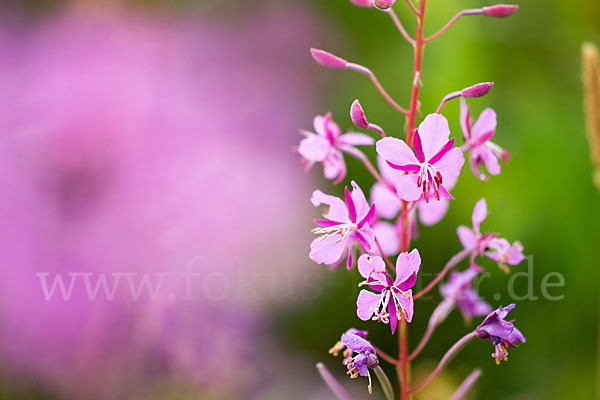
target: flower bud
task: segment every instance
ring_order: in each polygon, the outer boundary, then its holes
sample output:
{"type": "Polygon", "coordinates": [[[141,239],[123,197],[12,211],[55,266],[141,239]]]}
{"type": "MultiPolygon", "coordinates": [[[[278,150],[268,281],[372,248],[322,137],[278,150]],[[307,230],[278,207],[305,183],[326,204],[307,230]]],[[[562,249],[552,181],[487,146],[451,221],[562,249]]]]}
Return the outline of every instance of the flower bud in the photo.
{"type": "Polygon", "coordinates": [[[350,112],[351,117],[353,124],[357,127],[361,129],[365,129],[365,130],[369,128],[369,124],[367,120],[363,109],[361,105],[357,99],[352,104],[350,112]]]}
{"type": "Polygon", "coordinates": [[[368,8],[372,8],[374,5],[374,0],[350,0],[353,4],[359,7],[368,8]]]}
{"type": "Polygon", "coordinates": [[[346,68],[348,63],[347,61],[328,52],[319,49],[311,48],[311,54],[315,61],[322,66],[331,68],[344,69],[346,68]]]}
{"type": "Polygon", "coordinates": [[[386,10],[393,6],[396,0],[375,0],[374,3],[375,7],[376,7],[382,10],[386,10]]]}
{"type": "Polygon", "coordinates": [[[466,88],[461,91],[461,95],[465,98],[475,98],[484,96],[490,92],[494,85],[494,82],[485,82],[483,83],[479,83],[470,87],[466,88]]]}
{"type": "Polygon", "coordinates": [[[500,4],[496,5],[487,7],[483,7],[483,13],[488,16],[498,18],[503,18],[507,17],[511,15],[518,9],[518,5],[509,5],[500,4]]]}

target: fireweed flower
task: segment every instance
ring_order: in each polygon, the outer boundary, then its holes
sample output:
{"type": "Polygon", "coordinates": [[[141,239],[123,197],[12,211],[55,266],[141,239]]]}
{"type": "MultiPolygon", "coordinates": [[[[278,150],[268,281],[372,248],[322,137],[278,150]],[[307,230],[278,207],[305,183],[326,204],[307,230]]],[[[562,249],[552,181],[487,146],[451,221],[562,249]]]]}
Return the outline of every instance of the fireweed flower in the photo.
{"type": "Polygon", "coordinates": [[[330,265],[336,267],[341,260],[345,251],[347,251],[347,268],[350,269],[352,265],[352,251],[354,243],[359,242],[366,251],[371,253],[374,246],[374,234],[369,224],[375,218],[375,206],[369,207],[363,192],[353,180],[351,184],[353,188],[352,193],[345,187],[345,203],[339,198],[325,194],[318,190],[314,191],[311,200],[315,207],[324,204],[330,207],[328,212],[322,215],[325,219],[314,221],[320,226],[311,231],[320,236],[311,243],[310,258],[317,263],[330,265]]]}
{"type": "Polygon", "coordinates": [[[362,330],[358,330],[354,328],[350,328],[344,333],[340,339],[328,352],[334,356],[338,356],[339,353],[343,351],[344,357],[347,357],[351,352],[342,341],[343,336],[347,334],[353,334],[358,336],[362,338],[366,338],[369,332],[362,330]]]}
{"type": "Polygon", "coordinates": [[[352,146],[363,145],[372,145],[375,140],[366,134],[351,132],[342,134],[339,126],[333,121],[330,112],[323,116],[316,116],[314,119],[314,128],[316,133],[305,131],[300,131],[306,137],[301,140],[298,151],[306,164],[306,172],[313,166],[315,162],[319,162],[323,163],[324,175],[327,179],[335,179],[334,183],[339,183],[346,177],[346,167],[343,156],[343,152],[354,152],[358,151],[352,146]]]}
{"type": "Polygon", "coordinates": [[[366,280],[360,283],[359,286],[367,285],[378,293],[374,293],[368,290],[361,290],[357,300],[357,315],[361,320],[366,321],[371,319],[379,322],[390,323],[393,335],[399,318],[405,318],[407,322],[411,322],[414,309],[412,291],[421,262],[420,254],[416,248],[409,253],[403,252],[398,256],[396,264],[396,277],[394,281],[385,270],[385,264],[381,257],[364,255],[359,258],[358,265],[359,272],[366,280]]]}
{"type": "Polygon", "coordinates": [[[489,314],[493,308],[486,302],[481,299],[472,287],[472,282],[477,274],[476,270],[470,268],[464,271],[452,273],[448,282],[440,287],[440,291],[449,305],[448,313],[454,305],[460,310],[467,324],[471,321],[473,317],[477,317],[489,314]]]}
{"type": "Polygon", "coordinates": [[[368,389],[370,394],[372,391],[372,386],[371,377],[369,372],[369,368],[374,369],[379,365],[378,359],[374,348],[369,341],[356,334],[350,333],[346,333],[342,335],[342,344],[348,348],[349,352],[343,363],[347,366],[348,370],[347,374],[353,379],[359,376],[367,376],[369,380],[368,389]],[[358,353],[353,358],[352,353],[358,353]]]}
{"type": "Polygon", "coordinates": [[[502,238],[498,238],[498,234],[492,233],[486,233],[482,234],[480,231],[480,225],[484,221],[488,214],[486,201],[482,198],[475,205],[472,217],[473,228],[471,229],[462,225],[457,228],[457,232],[460,241],[466,250],[471,250],[471,266],[480,271],[480,267],[476,266],[474,260],[476,255],[484,255],[497,262],[499,266],[504,272],[508,273],[509,271],[506,265],[518,265],[524,258],[523,251],[523,247],[520,242],[516,242],[511,246],[507,240],[502,238]]]}
{"type": "Polygon", "coordinates": [[[501,307],[489,314],[485,319],[482,324],[476,328],[477,336],[482,339],[487,339],[493,342],[495,347],[495,351],[492,355],[495,359],[497,364],[500,364],[501,360],[507,361],[508,352],[507,347],[517,347],[514,343],[518,341],[525,343],[526,339],[518,329],[513,325],[513,321],[505,321],[507,314],[516,306],[512,303],[506,307],[501,307]]]}
{"type": "Polygon", "coordinates": [[[486,175],[480,172],[479,167],[483,164],[491,175],[496,175],[500,174],[501,170],[498,158],[502,159],[506,164],[510,159],[510,154],[505,150],[489,140],[494,136],[497,124],[496,112],[490,108],[485,109],[478,118],[475,124],[471,125],[470,116],[470,109],[465,100],[461,97],[460,122],[465,140],[464,149],[469,151],[470,164],[474,174],[481,180],[487,180],[486,175]]]}
{"type": "Polygon", "coordinates": [[[402,140],[390,137],[383,138],[377,142],[377,151],[389,164],[393,168],[408,173],[398,177],[396,185],[397,194],[404,200],[410,202],[419,200],[422,196],[427,203],[432,196],[438,201],[442,198],[453,199],[445,187],[445,182],[456,181],[464,162],[464,158],[460,149],[454,147],[454,139],[448,141],[450,133],[447,119],[439,114],[429,114],[420,125],[414,136],[414,153],[408,145],[402,140]]]}

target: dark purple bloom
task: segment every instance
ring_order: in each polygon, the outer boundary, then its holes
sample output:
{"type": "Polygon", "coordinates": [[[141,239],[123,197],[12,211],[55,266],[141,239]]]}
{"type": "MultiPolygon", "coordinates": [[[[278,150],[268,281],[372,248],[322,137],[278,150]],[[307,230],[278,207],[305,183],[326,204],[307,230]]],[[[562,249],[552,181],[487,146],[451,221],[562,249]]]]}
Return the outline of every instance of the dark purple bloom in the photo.
{"type": "Polygon", "coordinates": [[[348,369],[348,375],[353,379],[359,376],[367,376],[369,379],[369,394],[372,390],[371,379],[369,372],[369,368],[374,369],[379,365],[377,356],[374,348],[371,343],[356,334],[350,333],[345,333],[342,337],[342,343],[350,350],[350,354],[343,360],[348,369]],[[353,358],[352,353],[358,353],[353,358]]]}
{"type": "MultiPolygon", "coordinates": [[[[342,351],[345,358],[352,353],[349,349],[346,349],[346,345],[343,343],[341,337],[340,340],[329,350],[329,354],[336,356],[342,351]]],[[[358,330],[354,328],[349,328],[342,336],[342,337],[346,334],[353,334],[358,336],[364,339],[368,336],[368,331],[358,330]]]]}
{"type": "Polygon", "coordinates": [[[501,360],[507,361],[508,354],[507,347],[517,347],[514,343],[518,341],[525,343],[526,339],[518,329],[513,325],[513,321],[505,321],[507,315],[516,305],[511,304],[506,307],[501,307],[489,314],[480,326],[477,327],[476,331],[479,338],[491,340],[494,343],[495,351],[492,355],[496,360],[499,365],[501,360]]]}

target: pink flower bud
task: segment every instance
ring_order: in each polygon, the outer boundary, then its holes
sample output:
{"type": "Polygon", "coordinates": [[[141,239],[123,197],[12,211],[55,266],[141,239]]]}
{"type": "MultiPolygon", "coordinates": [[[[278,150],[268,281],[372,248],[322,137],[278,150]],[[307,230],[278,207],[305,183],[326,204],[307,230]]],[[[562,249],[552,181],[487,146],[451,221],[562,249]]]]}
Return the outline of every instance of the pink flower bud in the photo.
{"type": "Polygon", "coordinates": [[[350,112],[351,117],[353,124],[357,127],[361,129],[365,129],[365,130],[369,128],[369,124],[367,120],[363,109],[361,105],[357,99],[352,104],[350,112]]]}
{"type": "Polygon", "coordinates": [[[347,67],[348,62],[345,60],[325,51],[313,48],[310,49],[312,56],[316,62],[325,67],[343,69],[347,67]]]}
{"type": "Polygon", "coordinates": [[[518,5],[509,5],[500,4],[496,5],[487,7],[483,7],[483,11],[484,15],[485,15],[497,18],[503,18],[507,17],[511,15],[518,9],[518,5]]]}
{"type": "Polygon", "coordinates": [[[386,10],[393,6],[396,0],[375,0],[374,3],[374,5],[378,8],[382,10],[386,10]]]}
{"type": "Polygon", "coordinates": [[[483,83],[479,83],[470,87],[466,88],[461,91],[461,95],[465,98],[475,98],[484,96],[490,92],[494,85],[494,82],[485,82],[483,83]]]}
{"type": "Polygon", "coordinates": [[[374,5],[374,0],[350,0],[353,4],[359,7],[370,8],[372,8],[374,5]]]}

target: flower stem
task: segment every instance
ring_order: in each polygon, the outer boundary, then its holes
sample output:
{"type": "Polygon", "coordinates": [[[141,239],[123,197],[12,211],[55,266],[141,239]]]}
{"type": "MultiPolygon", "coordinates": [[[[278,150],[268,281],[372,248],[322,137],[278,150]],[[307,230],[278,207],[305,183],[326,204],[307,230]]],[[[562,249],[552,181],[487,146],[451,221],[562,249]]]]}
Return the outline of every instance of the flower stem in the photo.
{"type": "Polygon", "coordinates": [[[323,363],[318,363],[316,366],[320,375],[327,385],[332,392],[334,393],[338,400],[353,400],[344,389],[338,381],[329,371],[323,363]]]}
{"type": "Polygon", "coordinates": [[[381,350],[381,349],[376,346],[374,346],[374,347],[376,351],[377,355],[389,363],[395,365],[399,365],[399,361],[381,350]]]}
{"type": "Polygon", "coordinates": [[[410,393],[414,393],[422,389],[436,377],[443,369],[450,360],[465,346],[472,340],[477,336],[477,331],[473,331],[463,337],[454,344],[446,353],[442,358],[435,370],[421,383],[414,388],[410,389],[410,393]]]}
{"type": "Polygon", "coordinates": [[[447,263],[439,274],[422,290],[413,296],[414,299],[417,299],[421,297],[426,294],[440,282],[450,270],[456,266],[460,262],[470,254],[470,250],[465,249],[453,256],[447,263]]]}
{"type": "Polygon", "coordinates": [[[433,35],[425,39],[425,43],[431,41],[435,39],[444,33],[459,19],[463,16],[472,15],[482,14],[484,9],[466,9],[468,10],[463,10],[458,13],[441,29],[433,35]]]}
{"type": "Polygon", "coordinates": [[[390,7],[386,12],[392,19],[397,28],[407,41],[413,46],[415,46],[416,42],[415,41],[408,33],[402,24],[399,18],[393,9],[393,8],[390,7]]]}
{"type": "Polygon", "coordinates": [[[394,272],[396,271],[396,269],[392,262],[389,260],[388,256],[384,253],[382,248],[376,236],[375,238],[375,242],[380,253],[385,262],[390,269],[394,272]]]}
{"type": "Polygon", "coordinates": [[[465,379],[457,389],[453,395],[450,400],[462,400],[467,393],[475,383],[482,373],[481,369],[477,368],[465,379]]]}

